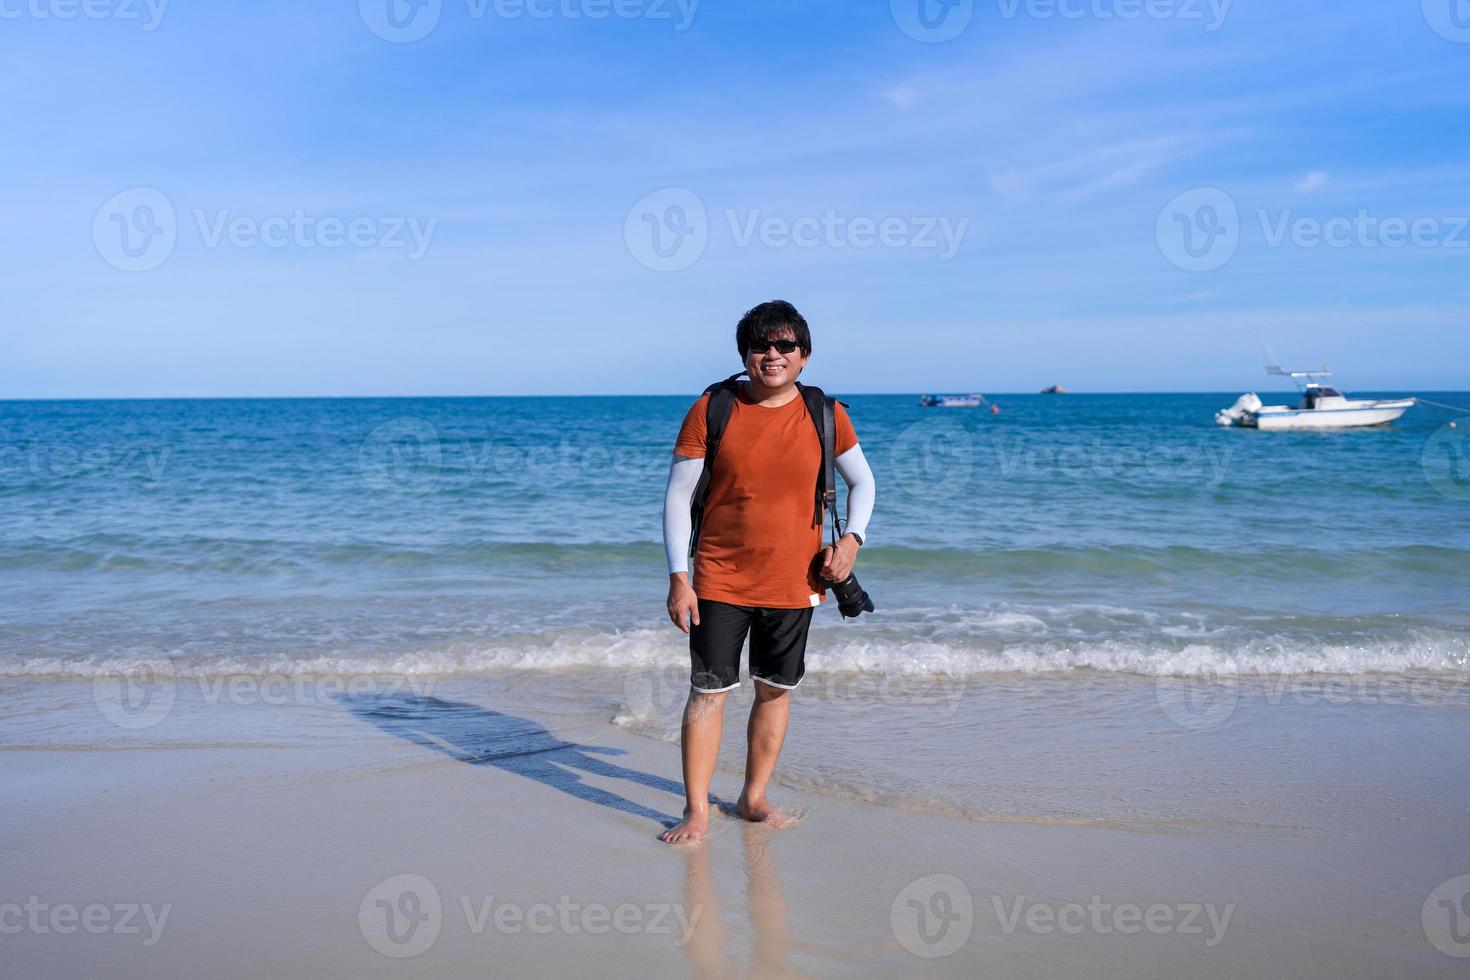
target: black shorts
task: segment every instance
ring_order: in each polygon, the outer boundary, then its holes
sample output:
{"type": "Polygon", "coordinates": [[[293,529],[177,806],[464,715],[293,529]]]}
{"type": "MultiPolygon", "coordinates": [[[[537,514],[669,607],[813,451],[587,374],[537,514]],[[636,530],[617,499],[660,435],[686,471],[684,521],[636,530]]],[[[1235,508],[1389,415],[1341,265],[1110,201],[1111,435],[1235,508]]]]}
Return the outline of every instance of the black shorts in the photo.
{"type": "Polygon", "coordinates": [[[749,672],[754,680],[785,689],[794,689],[805,675],[804,656],[813,608],[784,609],[741,606],[700,598],[698,602],[700,625],[690,626],[691,686],[700,693],[719,693],[740,686],[739,663],[748,632],[750,636],[749,672]]]}

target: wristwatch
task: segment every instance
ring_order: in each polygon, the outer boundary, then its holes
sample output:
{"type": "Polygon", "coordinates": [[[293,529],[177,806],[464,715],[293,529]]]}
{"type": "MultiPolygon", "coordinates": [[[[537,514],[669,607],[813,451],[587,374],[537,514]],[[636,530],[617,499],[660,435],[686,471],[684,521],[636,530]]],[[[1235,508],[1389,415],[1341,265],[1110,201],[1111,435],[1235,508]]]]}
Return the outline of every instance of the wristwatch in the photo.
{"type": "Polygon", "coordinates": [[[861,535],[856,532],[848,531],[846,533],[854,537],[857,541],[860,547],[865,543],[861,535]]]}

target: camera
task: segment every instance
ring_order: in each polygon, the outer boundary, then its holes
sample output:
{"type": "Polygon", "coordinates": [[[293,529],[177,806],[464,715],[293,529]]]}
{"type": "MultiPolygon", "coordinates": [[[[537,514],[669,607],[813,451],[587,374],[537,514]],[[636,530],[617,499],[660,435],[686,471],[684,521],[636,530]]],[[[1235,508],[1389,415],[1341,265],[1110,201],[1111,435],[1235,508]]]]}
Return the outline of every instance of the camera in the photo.
{"type": "Polygon", "coordinates": [[[850,573],[842,582],[838,583],[822,578],[823,584],[832,591],[836,598],[839,610],[843,618],[855,618],[864,612],[873,612],[875,608],[870,596],[862,587],[854,574],[850,573]]]}

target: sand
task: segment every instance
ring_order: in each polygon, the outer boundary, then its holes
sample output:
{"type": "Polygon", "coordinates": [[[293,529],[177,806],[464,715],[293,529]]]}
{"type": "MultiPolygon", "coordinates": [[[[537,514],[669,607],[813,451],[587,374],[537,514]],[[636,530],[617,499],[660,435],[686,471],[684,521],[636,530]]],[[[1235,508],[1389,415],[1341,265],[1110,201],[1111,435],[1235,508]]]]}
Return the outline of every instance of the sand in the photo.
{"type": "MultiPolygon", "coordinates": [[[[1426,820],[1391,818],[1348,833],[1271,822],[980,819],[781,787],[773,796],[802,819],[796,828],[779,832],[719,815],[705,844],[670,848],[655,837],[680,811],[678,747],[606,723],[488,707],[486,692],[462,691],[426,712],[362,702],[311,710],[292,705],[215,704],[206,741],[141,734],[104,745],[10,736],[0,757],[5,793],[0,909],[6,975],[15,976],[711,976],[804,974],[850,976],[1462,976],[1466,963],[1435,948],[1421,918],[1432,889],[1470,869],[1464,810],[1425,800],[1426,820]]],[[[1430,770],[1463,784],[1463,756],[1430,743],[1430,770]]],[[[1224,793],[1252,778],[1249,759],[1226,774],[1198,773],[1224,793]]],[[[714,792],[732,801],[740,785],[727,758],[714,792]]],[[[1056,770],[1090,765],[1082,754],[1056,770]]],[[[1351,735],[1336,749],[1351,759],[1351,735]]]]}

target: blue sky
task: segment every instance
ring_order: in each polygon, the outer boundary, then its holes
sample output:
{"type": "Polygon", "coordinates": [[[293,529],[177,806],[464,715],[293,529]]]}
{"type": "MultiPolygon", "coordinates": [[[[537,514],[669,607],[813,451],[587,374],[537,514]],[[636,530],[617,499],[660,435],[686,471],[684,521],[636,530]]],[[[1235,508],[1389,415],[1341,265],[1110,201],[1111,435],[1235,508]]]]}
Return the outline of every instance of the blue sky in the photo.
{"type": "Polygon", "coordinates": [[[737,367],[731,334],[741,311],[765,298],[790,298],[812,321],[816,348],[808,379],[846,392],[1030,391],[1055,381],[1090,391],[1269,388],[1255,334],[1295,366],[1330,361],[1348,390],[1470,389],[1470,1],[1312,3],[1248,0],[927,0],[928,29],[916,17],[918,0],[734,2],[705,0],[395,0],[395,29],[385,0],[226,5],[187,0],[92,0],[94,16],[65,17],[69,0],[6,0],[0,31],[4,290],[0,290],[0,397],[599,393],[688,393],[737,367]]]}

